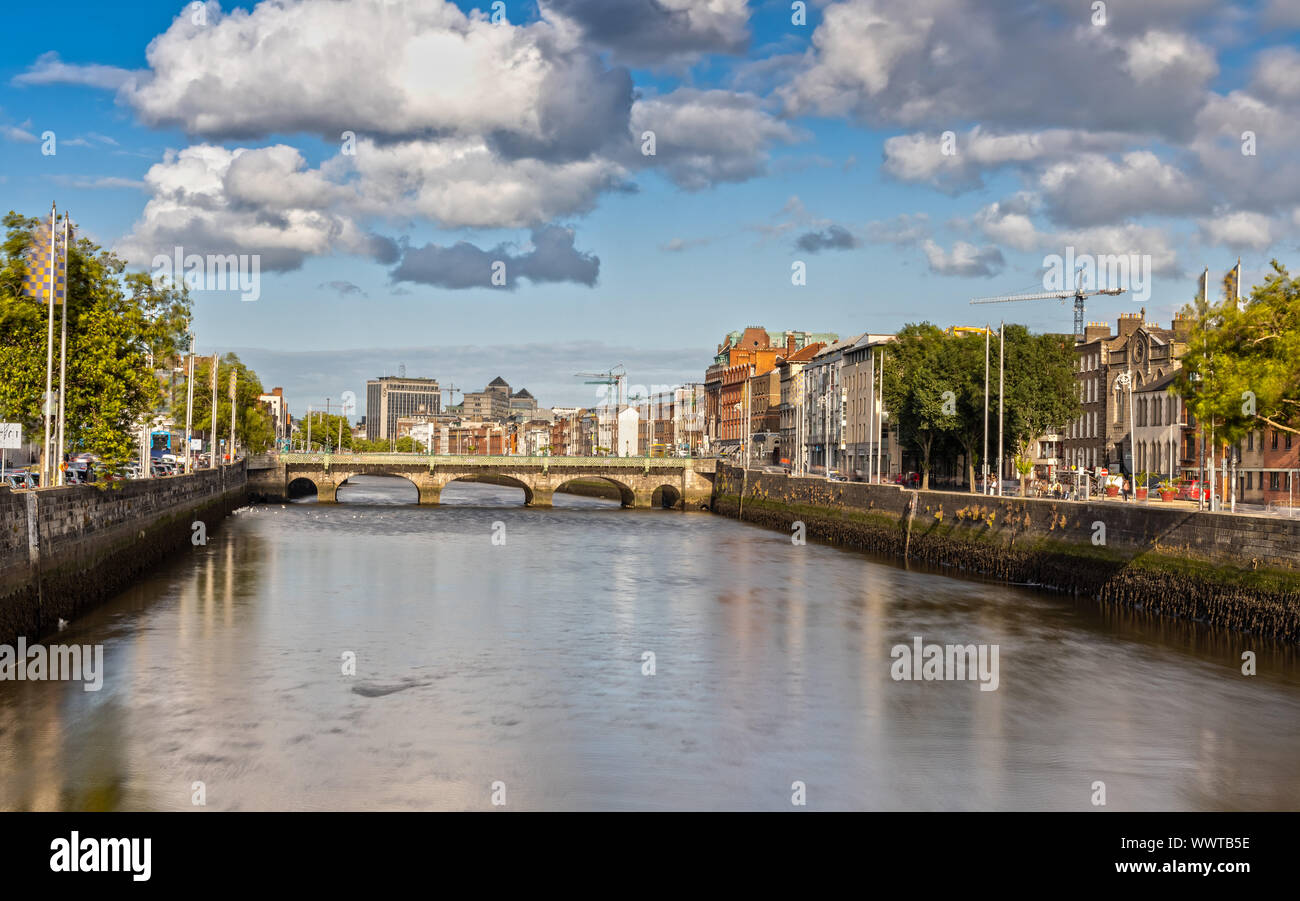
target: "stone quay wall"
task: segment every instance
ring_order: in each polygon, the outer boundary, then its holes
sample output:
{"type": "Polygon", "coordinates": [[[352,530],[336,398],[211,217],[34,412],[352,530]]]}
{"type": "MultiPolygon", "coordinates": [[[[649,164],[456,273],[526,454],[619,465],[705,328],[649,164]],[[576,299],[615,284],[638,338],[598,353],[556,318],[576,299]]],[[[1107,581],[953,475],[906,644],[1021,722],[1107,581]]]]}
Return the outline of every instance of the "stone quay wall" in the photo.
{"type": "Polygon", "coordinates": [[[1033,585],[1181,618],[1300,642],[1300,520],[1258,515],[1214,513],[1114,501],[1073,502],[1049,499],[994,497],[958,492],[908,490],[898,486],[797,478],[720,466],[715,481],[713,511],[789,532],[802,521],[808,538],[996,580],[1033,585]]]}
{"type": "Polygon", "coordinates": [[[232,465],[178,476],[33,490],[0,489],[0,643],[12,644],[18,635],[32,639],[55,630],[59,619],[71,620],[80,611],[117,593],[142,573],[182,547],[191,547],[192,522],[203,521],[207,530],[245,501],[247,476],[244,460],[232,465]]]}

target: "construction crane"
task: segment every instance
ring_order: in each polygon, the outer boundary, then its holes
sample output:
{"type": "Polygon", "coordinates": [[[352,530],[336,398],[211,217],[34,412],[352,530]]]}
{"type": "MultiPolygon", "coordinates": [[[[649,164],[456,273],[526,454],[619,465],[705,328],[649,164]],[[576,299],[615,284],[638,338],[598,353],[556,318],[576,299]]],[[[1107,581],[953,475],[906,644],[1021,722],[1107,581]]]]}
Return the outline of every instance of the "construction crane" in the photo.
{"type": "Polygon", "coordinates": [[[1074,298],[1074,330],[1076,343],[1081,343],[1084,337],[1085,311],[1085,298],[1094,295],[1104,295],[1115,296],[1126,292],[1124,288],[1085,291],[1082,286],[1082,271],[1080,270],[1074,292],[1047,292],[997,296],[973,299],[970,304],[982,304],[1054,299],[1064,300],[1074,298]]]}
{"type": "Polygon", "coordinates": [[[449,408],[455,405],[454,402],[454,394],[458,392],[463,393],[459,387],[453,384],[449,384],[445,389],[448,393],[448,404],[449,408]]]}
{"type": "Polygon", "coordinates": [[[625,367],[620,363],[603,372],[577,372],[574,377],[588,379],[583,384],[603,384],[609,386],[614,386],[614,398],[615,414],[624,403],[623,394],[623,384],[627,377],[625,371],[625,367]]]}

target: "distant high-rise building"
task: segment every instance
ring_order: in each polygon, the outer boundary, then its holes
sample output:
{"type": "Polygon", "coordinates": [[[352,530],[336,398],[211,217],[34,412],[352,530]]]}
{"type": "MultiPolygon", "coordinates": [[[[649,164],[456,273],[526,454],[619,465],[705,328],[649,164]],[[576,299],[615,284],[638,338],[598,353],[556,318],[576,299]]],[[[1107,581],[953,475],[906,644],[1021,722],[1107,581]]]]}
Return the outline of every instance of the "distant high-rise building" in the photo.
{"type": "Polygon", "coordinates": [[[406,378],[395,376],[386,376],[368,381],[367,390],[366,436],[368,440],[387,440],[397,438],[397,418],[421,414],[439,414],[441,396],[437,380],[422,378],[406,378]]]}

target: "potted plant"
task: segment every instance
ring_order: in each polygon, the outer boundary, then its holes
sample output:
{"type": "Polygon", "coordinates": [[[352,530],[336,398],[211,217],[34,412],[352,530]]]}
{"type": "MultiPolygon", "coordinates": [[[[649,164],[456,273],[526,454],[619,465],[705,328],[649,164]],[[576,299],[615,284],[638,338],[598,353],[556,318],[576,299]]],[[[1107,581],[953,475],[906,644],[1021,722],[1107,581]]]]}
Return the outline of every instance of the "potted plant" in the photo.
{"type": "Polygon", "coordinates": [[[1148,498],[1148,491],[1149,481],[1152,475],[1149,471],[1143,471],[1138,474],[1135,490],[1137,501],[1146,501],[1148,498]]]}
{"type": "Polygon", "coordinates": [[[1168,479],[1160,481],[1158,488],[1160,497],[1162,502],[1170,502],[1176,497],[1176,486],[1168,479]]]}
{"type": "Polygon", "coordinates": [[[1112,498],[1118,496],[1120,488],[1120,482],[1108,476],[1107,475],[1105,485],[1105,495],[1112,498]]]}

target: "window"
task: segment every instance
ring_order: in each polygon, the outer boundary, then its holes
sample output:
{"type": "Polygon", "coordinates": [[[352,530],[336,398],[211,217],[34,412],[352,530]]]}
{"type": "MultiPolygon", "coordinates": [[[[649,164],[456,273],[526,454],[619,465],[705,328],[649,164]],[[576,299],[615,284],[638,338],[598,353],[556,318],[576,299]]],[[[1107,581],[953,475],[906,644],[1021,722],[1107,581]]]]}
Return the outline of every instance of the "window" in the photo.
{"type": "Polygon", "coordinates": [[[1291,434],[1287,433],[1285,436],[1285,440],[1284,444],[1286,450],[1290,450],[1292,447],[1292,443],[1293,439],[1291,434]]]}
{"type": "Polygon", "coordinates": [[[1253,431],[1247,434],[1247,451],[1254,451],[1254,435],[1253,431]]]}
{"type": "Polygon", "coordinates": [[[1271,442],[1271,450],[1278,450],[1278,438],[1279,434],[1275,429],[1272,433],[1271,442]]]}
{"type": "Polygon", "coordinates": [[[1253,490],[1253,472],[1249,471],[1246,474],[1246,490],[1253,490]]]}
{"type": "Polygon", "coordinates": [[[1269,475],[1270,489],[1275,491],[1280,490],[1279,486],[1280,478],[1279,479],[1280,474],[1276,472],[1271,472],[1269,475]]]}

